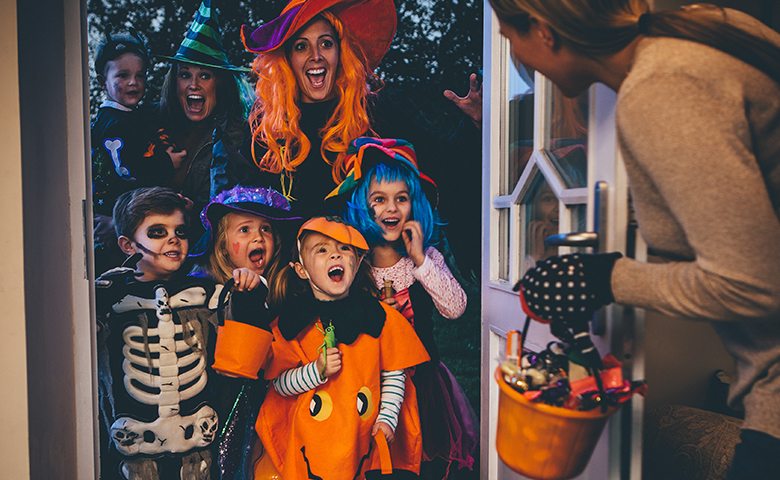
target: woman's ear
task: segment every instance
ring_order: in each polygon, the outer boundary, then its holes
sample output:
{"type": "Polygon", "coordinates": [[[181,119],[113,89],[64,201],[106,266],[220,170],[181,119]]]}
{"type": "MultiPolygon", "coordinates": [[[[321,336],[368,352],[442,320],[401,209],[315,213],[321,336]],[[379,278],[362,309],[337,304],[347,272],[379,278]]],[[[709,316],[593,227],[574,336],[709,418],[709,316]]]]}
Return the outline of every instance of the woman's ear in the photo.
{"type": "Polygon", "coordinates": [[[104,75],[102,74],[97,74],[96,78],[101,88],[101,89],[105,90],[106,88],[106,79],[104,75]]]}
{"type": "Polygon", "coordinates": [[[128,237],[123,235],[118,238],[117,242],[120,248],[125,254],[129,256],[137,253],[135,247],[133,247],[132,242],[128,237]]]}
{"type": "Polygon", "coordinates": [[[529,16],[530,30],[542,43],[546,47],[552,51],[556,50],[560,45],[559,35],[553,30],[547,22],[535,16],[529,16]]]}

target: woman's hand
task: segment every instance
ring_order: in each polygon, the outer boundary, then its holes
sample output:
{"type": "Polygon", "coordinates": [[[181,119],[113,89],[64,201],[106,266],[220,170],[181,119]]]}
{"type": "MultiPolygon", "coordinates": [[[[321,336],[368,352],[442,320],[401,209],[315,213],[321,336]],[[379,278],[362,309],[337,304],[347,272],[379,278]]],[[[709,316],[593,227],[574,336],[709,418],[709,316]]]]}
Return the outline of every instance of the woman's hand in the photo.
{"type": "Polygon", "coordinates": [[[420,267],[425,260],[425,255],[423,251],[423,239],[422,228],[419,222],[415,221],[409,221],[404,224],[402,235],[407,254],[413,261],[416,267],[420,267]]]}
{"type": "Polygon", "coordinates": [[[334,375],[340,371],[342,364],[341,360],[342,354],[337,347],[329,348],[320,354],[317,361],[317,369],[323,378],[327,378],[334,375]],[[325,360],[327,355],[327,361],[325,360]],[[322,369],[324,364],[324,370],[322,369]]]}
{"type": "Polygon", "coordinates": [[[187,154],[186,150],[182,150],[174,153],[175,146],[169,146],[166,150],[166,152],[169,156],[171,160],[174,170],[179,169],[185,159],[187,154]]]}
{"type": "Polygon", "coordinates": [[[93,240],[96,245],[111,246],[116,245],[117,241],[116,232],[114,226],[113,217],[99,214],[94,214],[93,219],[94,228],[93,229],[93,240]]]}
{"type": "Polygon", "coordinates": [[[260,276],[256,273],[248,268],[242,267],[243,268],[238,268],[233,271],[234,286],[234,290],[242,292],[243,291],[250,291],[257,287],[261,282],[260,276]]]}
{"type": "Polygon", "coordinates": [[[187,197],[186,197],[179,193],[180,194],[176,194],[185,201],[185,212],[188,216],[190,214],[194,205],[193,201],[187,197]]]}
{"type": "Polygon", "coordinates": [[[470,87],[469,91],[465,97],[460,97],[451,90],[445,90],[444,96],[455,103],[465,114],[471,118],[477,128],[481,128],[482,116],[482,84],[478,83],[476,74],[472,73],[469,79],[470,87]]]}
{"type": "Polygon", "coordinates": [[[374,425],[372,432],[372,437],[374,436],[381,430],[385,436],[387,441],[388,445],[392,444],[394,440],[394,433],[392,428],[386,423],[382,421],[377,421],[374,425]]]}

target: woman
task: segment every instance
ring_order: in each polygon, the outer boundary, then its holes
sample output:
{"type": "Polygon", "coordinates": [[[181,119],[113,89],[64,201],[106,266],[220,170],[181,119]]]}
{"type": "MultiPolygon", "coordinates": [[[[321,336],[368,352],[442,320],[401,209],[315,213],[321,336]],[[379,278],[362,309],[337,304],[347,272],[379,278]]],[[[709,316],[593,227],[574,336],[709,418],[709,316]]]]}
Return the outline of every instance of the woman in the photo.
{"type": "MultiPolygon", "coordinates": [[[[423,165],[434,165],[428,171],[441,174],[436,177],[441,186],[442,206],[456,212],[464,179],[480,179],[478,164],[473,176],[462,175],[444,178],[451,169],[435,167],[435,162],[450,164],[454,159],[481,155],[480,130],[468,121],[448,146],[412,124],[405,114],[393,106],[381,102],[376,94],[382,83],[373,72],[390,46],[396,29],[396,11],[392,0],[365,0],[349,2],[342,0],[291,0],[279,17],[253,31],[245,25],[242,30],[242,38],[247,49],[258,54],[253,67],[259,78],[257,85],[258,106],[250,116],[253,139],[251,149],[244,150],[245,156],[252,156],[260,169],[253,182],[277,189],[287,196],[297,214],[305,218],[325,213],[323,199],[345,177],[344,158],[351,140],[367,135],[407,139],[414,145],[423,165]]],[[[445,94],[469,114],[476,125],[481,119],[481,92],[478,88],[476,76],[472,75],[470,93],[463,99],[449,91],[445,94]]],[[[479,236],[469,240],[477,248],[461,248],[479,253],[479,236]]],[[[445,218],[454,220],[463,216],[462,208],[456,216],[441,212],[445,218]]],[[[470,213],[470,219],[479,218],[479,210],[470,213]]]]}
{"type": "Polygon", "coordinates": [[[780,414],[777,408],[777,393],[780,389],[780,253],[777,242],[780,228],[780,35],[756,20],[736,11],[701,5],[652,14],[644,0],[601,1],[571,0],[491,0],[504,36],[510,40],[516,58],[553,80],[568,97],[577,95],[598,81],[618,92],[616,111],[618,138],[624,158],[640,231],[651,249],[671,260],[664,264],[645,264],[613,254],[558,258],[547,264],[539,264],[521,281],[521,297],[529,314],[565,324],[569,319],[544,314],[545,308],[582,309],[586,314],[610,302],[655,309],[669,315],[709,320],[736,362],[737,378],[730,388],[729,403],[746,409],[740,443],[737,447],[728,478],[772,478],[780,466],[780,414]],[[544,282],[536,283],[535,278],[568,261],[575,274],[580,269],[588,289],[587,302],[568,304],[554,301],[524,301],[544,294],[544,282]]]}
{"type": "MultiPolygon", "coordinates": [[[[163,84],[159,108],[162,128],[161,136],[174,146],[181,159],[168,186],[193,202],[192,212],[199,213],[209,203],[209,199],[221,191],[231,188],[244,176],[249,164],[237,151],[248,132],[246,119],[255,97],[242,74],[246,69],[232,65],[227,60],[222,43],[217,14],[211,7],[210,0],[204,0],[185,38],[175,56],[166,58],[174,60],[163,84]]],[[[204,230],[196,218],[191,224],[191,238],[198,239],[204,230]]]]}

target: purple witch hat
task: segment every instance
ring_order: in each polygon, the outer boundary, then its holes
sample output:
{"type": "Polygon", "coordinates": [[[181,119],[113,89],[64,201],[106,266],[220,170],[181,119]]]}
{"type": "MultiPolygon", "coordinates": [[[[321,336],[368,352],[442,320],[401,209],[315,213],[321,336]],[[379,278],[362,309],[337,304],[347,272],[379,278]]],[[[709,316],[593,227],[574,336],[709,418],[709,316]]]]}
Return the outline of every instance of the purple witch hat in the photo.
{"type": "Polygon", "coordinates": [[[272,220],[286,221],[293,220],[300,220],[301,218],[291,213],[290,205],[286,198],[279,192],[270,188],[237,186],[229,190],[221,192],[215,196],[199,215],[206,232],[190,252],[189,257],[197,257],[207,253],[213,242],[215,226],[223,216],[231,212],[240,212],[254,214],[272,220]]]}

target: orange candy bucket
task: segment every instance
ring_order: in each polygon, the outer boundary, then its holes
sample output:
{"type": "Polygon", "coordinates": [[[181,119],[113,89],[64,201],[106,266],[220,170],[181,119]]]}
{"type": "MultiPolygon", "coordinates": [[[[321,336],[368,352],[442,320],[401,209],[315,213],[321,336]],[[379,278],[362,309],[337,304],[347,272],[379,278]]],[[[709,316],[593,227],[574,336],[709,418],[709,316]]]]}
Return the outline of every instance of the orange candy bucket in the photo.
{"type": "Polygon", "coordinates": [[[598,409],[587,411],[572,410],[529,401],[520,393],[516,391],[504,381],[501,370],[497,368],[494,376],[500,388],[496,444],[498,454],[502,461],[513,470],[527,477],[540,480],[561,480],[573,478],[581,473],[586,467],[608,418],[617,411],[620,407],[610,407],[603,413],[598,409]]]}

